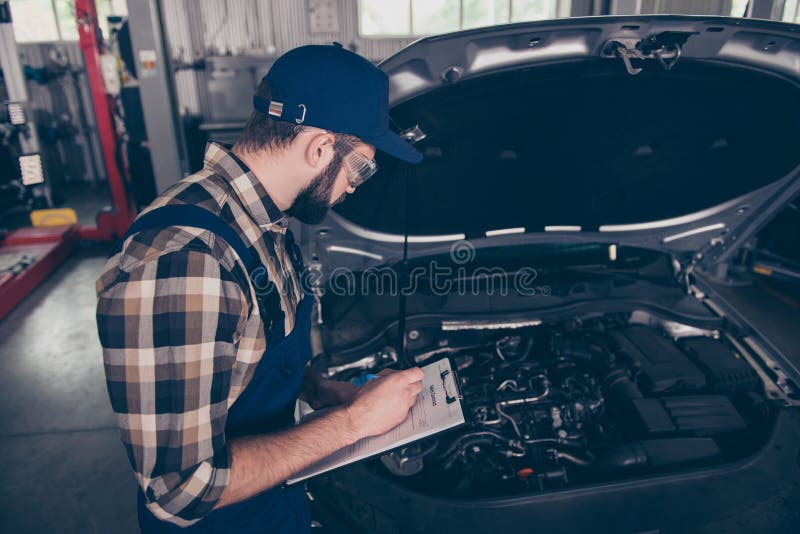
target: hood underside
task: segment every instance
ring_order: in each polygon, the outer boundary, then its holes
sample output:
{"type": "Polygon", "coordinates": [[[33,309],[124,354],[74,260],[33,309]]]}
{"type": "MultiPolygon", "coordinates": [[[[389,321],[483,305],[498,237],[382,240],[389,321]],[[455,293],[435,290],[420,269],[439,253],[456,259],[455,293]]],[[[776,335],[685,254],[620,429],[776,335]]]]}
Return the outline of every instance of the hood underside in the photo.
{"type": "Polygon", "coordinates": [[[785,176],[800,160],[800,139],[795,132],[800,122],[800,105],[797,89],[783,82],[749,72],[701,64],[681,64],[672,72],[646,72],[629,77],[618,64],[597,60],[586,63],[510,72],[458,84],[418,98],[397,111],[398,119],[419,118],[427,137],[418,144],[427,159],[408,174],[391,160],[384,161],[386,174],[371,181],[337,211],[347,219],[379,232],[404,233],[403,196],[407,184],[411,198],[409,232],[414,235],[463,233],[472,238],[497,229],[523,227],[531,233],[552,226],[577,226],[592,232],[606,225],[623,225],[674,218],[736,198],[785,176]],[[753,92],[771,96],[757,105],[750,104],[753,92]]]}
{"type": "Polygon", "coordinates": [[[452,241],[469,238],[476,247],[536,242],[593,241],[651,247],[686,259],[701,251],[709,261],[725,259],[736,244],[764,223],[799,189],[795,175],[800,158],[800,88],[800,43],[796,26],[758,21],[670,16],[574,19],[496,27],[422,39],[380,65],[390,75],[393,122],[402,130],[418,126],[415,136],[426,160],[416,167],[382,159],[380,172],[330,215],[310,252],[330,265],[352,264],[343,254],[377,262],[398,255],[405,231],[409,231],[410,257],[445,252],[452,241]],[[682,41],[670,70],[654,57],[633,60],[640,73],[631,75],[614,47],[623,44],[636,53],[644,41],[665,38],[665,56],[674,51],[669,43],[682,41]]]}

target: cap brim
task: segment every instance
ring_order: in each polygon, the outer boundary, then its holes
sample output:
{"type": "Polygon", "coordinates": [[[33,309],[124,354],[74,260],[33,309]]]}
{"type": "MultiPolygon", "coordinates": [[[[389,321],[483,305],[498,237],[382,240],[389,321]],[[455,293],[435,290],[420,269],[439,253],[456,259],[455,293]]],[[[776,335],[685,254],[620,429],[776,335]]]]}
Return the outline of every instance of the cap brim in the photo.
{"type": "Polygon", "coordinates": [[[372,145],[377,149],[401,160],[410,163],[420,163],[424,156],[406,140],[393,132],[389,131],[374,137],[362,137],[362,140],[372,145]]]}

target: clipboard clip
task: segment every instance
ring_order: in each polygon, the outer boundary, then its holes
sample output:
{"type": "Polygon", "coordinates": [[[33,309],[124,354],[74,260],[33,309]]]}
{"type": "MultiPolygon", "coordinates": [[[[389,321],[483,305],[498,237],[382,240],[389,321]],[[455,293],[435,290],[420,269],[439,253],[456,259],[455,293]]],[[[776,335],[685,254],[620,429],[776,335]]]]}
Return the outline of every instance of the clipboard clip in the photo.
{"type": "Polygon", "coordinates": [[[440,377],[442,382],[443,389],[445,393],[446,404],[451,404],[462,399],[463,398],[457,390],[452,395],[448,387],[448,381],[446,380],[447,376],[451,375],[450,370],[446,369],[440,373],[440,377]]]}

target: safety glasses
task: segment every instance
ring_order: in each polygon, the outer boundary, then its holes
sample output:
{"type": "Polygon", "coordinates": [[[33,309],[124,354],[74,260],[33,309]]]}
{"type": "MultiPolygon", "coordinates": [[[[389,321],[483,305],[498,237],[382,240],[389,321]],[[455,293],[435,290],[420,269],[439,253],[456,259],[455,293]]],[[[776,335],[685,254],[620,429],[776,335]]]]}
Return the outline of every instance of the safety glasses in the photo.
{"type": "Polygon", "coordinates": [[[361,185],[376,173],[378,169],[378,165],[374,160],[367,157],[355,150],[355,145],[343,137],[336,140],[341,142],[341,144],[349,150],[343,157],[343,164],[345,168],[350,186],[355,188],[361,185]]]}

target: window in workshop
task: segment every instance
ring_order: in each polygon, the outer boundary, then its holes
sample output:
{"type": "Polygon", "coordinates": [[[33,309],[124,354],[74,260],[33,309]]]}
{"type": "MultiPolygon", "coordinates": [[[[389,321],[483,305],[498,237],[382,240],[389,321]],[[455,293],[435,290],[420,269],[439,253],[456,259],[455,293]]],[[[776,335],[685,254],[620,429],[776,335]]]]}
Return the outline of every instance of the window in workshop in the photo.
{"type": "Polygon", "coordinates": [[[410,34],[411,22],[410,0],[359,0],[360,33],[364,35],[379,36],[400,36],[410,34]]]}
{"type": "Polygon", "coordinates": [[[15,40],[19,43],[29,43],[53,41],[60,40],[59,32],[51,0],[12,0],[10,4],[15,40]]]}
{"type": "Polygon", "coordinates": [[[796,0],[786,0],[782,20],[786,22],[791,22],[800,24],[800,1],[796,0]]]}
{"type": "MultiPolygon", "coordinates": [[[[110,35],[108,21],[108,17],[113,15],[128,16],[127,3],[125,0],[95,0],[98,19],[98,24],[104,37],[108,39],[110,35]]],[[[70,3],[73,3],[73,0],[66,0],[70,3]]]]}
{"type": "Polygon", "coordinates": [[[730,15],[732,17],[745,17],[748,10],[749,0],[732,0],[731,4],[730,15]]]}
{"type": "Polygon", "coordinates": [[[478,0],[464,0],[462,25],[462,29],[508,23],[509,19],[509,13],[510,3],[506,1],[478,0]]]}
{"type": "Polygon", "coordinates": [[[571,8],[571,0],[359,0],[360,35],[378,37],[404,37],[436,34],[470,28],[517,22],[554,18],[558,16],[568,16],[571,8]]]}
{"type": "MultiPolygon", "coordinates": [[[[62,40],[74,41],[78,40],[77,22],[75,14],[74,4],[74,0],[55,0],[54,5],[60,33],[62,40]]],[[[99,1],[98,8],[99,10],[99,1]]]]}
{"type": "MultiPolygon", "coordinates": [[[[78,35],[74,4],[74,0],[12,0],[10,3],[12,14],[14,32],[16,41],[20,43],[28,43],[62,41],[78,41],[78,35]]],[[[96,0],[98,23],[104,36],[109,37],[109,31],[107,19],[108,15],[127,15],[127,3],[123,0],[96,0]]]]}
{"type": "Polygon", "coordinates": [[[539,20],[556,18],[558,8],[563,8],[563,6],[558,6],[559,2],[544,0],[529,0],[525,1],[517,1],[511,2],[511,11],[510,16],[511,22],[520,22],[534,20],[539,20]]]}

